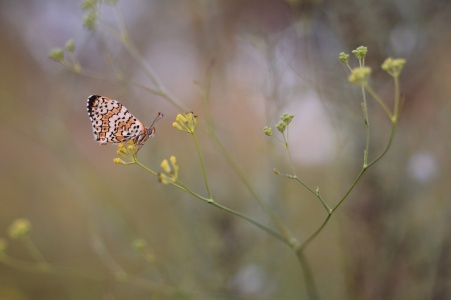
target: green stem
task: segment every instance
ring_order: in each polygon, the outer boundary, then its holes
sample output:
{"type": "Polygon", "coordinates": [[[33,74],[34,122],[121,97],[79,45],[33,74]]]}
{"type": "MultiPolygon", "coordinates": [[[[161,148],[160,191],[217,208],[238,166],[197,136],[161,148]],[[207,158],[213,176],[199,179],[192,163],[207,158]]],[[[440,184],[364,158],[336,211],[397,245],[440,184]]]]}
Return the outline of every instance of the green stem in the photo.
{"type": "Polygon", "coordinates": [[[288,143],[288,125],[286,129],[286,134],[283,134],[284,146],[286,148],[287,152],[290,162],[292,170],[293,175],[296,177],[297,177],[295,168],[292,157],[290,149],[288,143]]]}
{"type": "Polygon", "coordinates": [[[329,211],[325,219],[320,227],[309,237],[301,244],[301,249],[305,249],[316,237],[325,227],[329,220],[332,216],[333,214],[349,195],[351,192],[355,187],[368,167],[364,168],[362,168],[362,169],[355,180],[351,186],[345,194],[335,206],[331,209],[329,211]]]}
{"type": "Polygon", "coordinates": [[[334,207],[333,207],[321,226],[308,238],[302,243],[301,248],[303,249],[323,230],[325,226],[328,222],[332,215],[350,194],[360,180],[364,173],[387,153],[391,146],[394,138],[396,123],[392,123],[392,126],[390,136],[386,146],[382,153],[366,166],[363,167],[351,186],[345,194],[334,207]]]}
{"type": "Polygon", "coordinates": [[[172,183],[173,185],[182,190],[201,200],[206,202],[218,208],[228,212],[249,222],[273,236],[290,246],[291,246],[290,241],[283,236],[276,232],[272,230],[263,224],[241,213],[220,204],[214,201],[211,197],[207,198],[200,195],[192,191],[188,188],[181,182],[177,181],[176,183],[172,183]]]}
{"type": "MultiPolygon", "coordinates": [[[[364,152],[364,162],[363,167],[350,187],[344,195],[338,202],[329,212],[321,226],[308,238],[301,244],[301,250],[305,249],[307,245],[311,243],[322,230],[323,230],[333,214],[341,205],[349,195],[354,189],[366,171],[367,170],[378,161],[387,153],[391,146],[393,141],[396,127],[396,122],[398,114],[396,112],[398,108],[396,103],[399,102],[399,96],[395,96],[395,108],[394,119],[390,118],[392,121],[392,125],[390,134],[389,139],[384,150],[374,160],[367,164],[367,157],[369,150],[369,126],[368,117],[367,113],[364,113],[366,120],[365,125],[367,126],[366,135],[367,133],[366,142],[366,146],[364,152]]],[[[371,88],[367,87],[370,89],[369,93],[372,94],[375,99],[380,99],[374,92],[371,88]]],[[[395,87],[397,86],[397,82],[395,80],[395,87]]],[[[397,90],[394,92],[399,93],[397,90]]],[[[384,107],[386,107],[384,103],[384,107]]]]}
{"type": "MultiPolygon", "coordinates": [[[[179,189],[184,191],[195,197],[212,205],[223,210],[228,212],[249,222],[273,236],[290,246],[292,246],[293,242],[280,234],[261,223],[241,213],[229,208],[222,205],[216,202],[210,197],[204,197],[192,191],[183,184],[179,179],[177,181],[171,184],[179,189]]],[[[158,174],[139,162],[140,161],[136,161],[136,164],[153,174],[153,175],[158,176],[158,174]]]]}
{"type": "Polygon", "coordinates": [[[366,142],[364,152],[364,166],[366,166],[367,165],[369,148],[370,134],[370,128],[369,120],[367,103],[366,99],[366,95],[364,87],[363,86],[361,87],[362,91],[363,100],[362,107],[364,116],[364,120],[366,133],[366,142]]]}
{"type": "Polygon", "coordinates": [[[327,204],[318,193],[308,186],[301,180],[297,176],[292,157],[290,149],[288,143],[288,127],[287,127],[286,131],[286,135],[287,136],[283,135],[285,148],[286,148],[292,169],[293,175],[284,175],[291,179],[295,179],[297,181],[318,198],[328,213],[330,210],[329,206],[327,204]]]}
{"type": "Polygon", "coordinates": [[[373,165],[378,161],[387,153],[391,146],[394,139],[395,132],[396,128],[396,122],[393,122],[391,128],[389,139],[385,148],[380,155],[376,157],[373,161],[368,164],[368,168],[369,167],[373,165]]]}
{"type": "Polygon", "coordinates": [[[192,135],[195,141],[196,147],[198,154],[199,159],[201,166],[204,180],[207,192],[209,198],[211,198],[211,194],[207,178],[206,171],[202,157],[199,145],[198,140],[194,132],[193,131],[192,135]]]}
{"type": "Polygon", "coordinates": [[[298,249],[296,252],[297,257],[302,269],[305,281],[306,289],[308,297],[309,300],[314,300],[319,299],[317,288],[314,279],[312,271],[308,262],[304,254],[302,249],[298,249]]]}
{"type": "Polygon", "coordinates": [[[398,76],[394,76],[394,83],[395,93],[394,106],[394,110],[393,115],[392,122],[396,123],[399,115],[399,105],[400,99],[399,84],[399,80],[398,76]]]}
{"type": "Polygon", "coordinates": [[[327,214],[327,216],[319,228],[309,237],[301,244],[299,252],[300,251],[304,251],[305,249],[316,237],[324,228],[328,222],[332,215],[332,211],[327,214]]]}
{"type": "Polygon", "coordinates": [[[376,101],[381,107],[389,118],[391,121],[392,119],[392,114],[386,105],[382,100],[369,85],[364,85],[365,89],[376,101]]]}
{"type": "Polygon", "coordinates": [[[266,226],[259,222],[243,214],[226,207],[214,201],[210,201],[209,204],[226,211],[247,221],[253,224],[281,241],[291,247],[292,246],[292,242],[277,232],[272,230],[266,226]]]}
{"type": "Polygon", "coordinates": [[[137,160],[136,159],[135,163],[149,172],[156,176],[158,176],[158,173],[157,173],[144,165],[137,160]]]}

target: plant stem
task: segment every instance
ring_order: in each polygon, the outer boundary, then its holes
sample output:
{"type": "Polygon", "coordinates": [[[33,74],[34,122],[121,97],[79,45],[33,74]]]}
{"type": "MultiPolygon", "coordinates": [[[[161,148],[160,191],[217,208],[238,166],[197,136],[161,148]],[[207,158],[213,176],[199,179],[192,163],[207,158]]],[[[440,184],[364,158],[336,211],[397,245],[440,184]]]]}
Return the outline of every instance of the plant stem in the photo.
{"type": "Polygon", "coordinates": [[[284,243],[291,247],[292,246],[292,242],[285,237],[280,234],[279,233],[272,230],[266,226],[255,220],[243,214],[226,207],[214,201],[211,201],[210,204],[221,209],[226,211],[247,221],[253,224],[271,235],[275,237],[284,243]]]}
{"type": "Polygon", "coordinates": [[[399,103],[400,99],[399,84],[399,78],[398,76],[394,76],[394,85],[395,91],[394,108],[392,122],[397,123],[397,121],[399,114],[399,103]]]}
{"type": "Polygon", "coordinates": [[[391,120],[392,118],[392,114],[386,105],[382,100],[369,85],[364,85],[365,89],[376,101],[381,107],[389,118],[391,120]]]}
{"type": "Polygon", "coordinates": [[[309,300],[314,300],[319,299],[317,288],[314,279],[312,271],[308,262],[304,254],[302,249],[298,249],[296,252],[297,257],[299,262],[300,262],[301,267],[305,280],[305,284],[308,297],[309,300]]]}
{"type": "MultiPolygon", "coordinates": [[[[212,199],[210,194],[208,198],[200,195],[192,191],[184,184],[179,180],[175,181],[177,182],[170,183],[174,186],[188,193],[193,196],[214,206],[228,212],[245,220],[251,223],[261,229],[280,240],[286,244],[292,247],[293,241],[289,239],[259,222],[246,215],[229,208],[220,204],[216,202],[212,199]]],[[[140,161],[136,161],[136,164],[153,174],[153,175],[158,176],[158,174],[139,162],[140,161]]]]}
{"type": "Polygon", "coordinates": [[[370,134],[370,127],[369,120],[367,103],[366,98],[365,90],[363,86],[360,88],[362,89],[362,93],[363,99],[362,108],[364,116],[364,120],[366,133],[366,140],[364,154],[364,160],[363,165],[366,166],[367,164],[369,148],[370,134]]]}
{"type": "Polygon", "coordinates": [[[288,142],[288,134],[289,126],[287,126],[286,130],[286,134],[287,135],[283,134],[284,144],[285,149],[286,147],[287,152],[290,162],[292,170],[293,175],[296,177],[297,177],[295,168],[292,157],[288,142]]]}
{"type": "Polygon", "coordinates": [[[199,159],[201,166],[204,180],[208,196],[208,198],[211,198],[211,194],[207,178],[206,171],[202,157],[200,150],[199,144],[196,136],[194,132],[193,131],[192,135],[195,141],[196,147],[198,154],[199,159]]]}
{"type": "Polygon", "coordinates": [[[373,161],[368,164],[367,168],[373,165],[383,157],[388,151],[392,144],[394,138],[396,127],[396,123],[392,123],[391,130],[390,134],[389,139],[385,148],[380,155],[373,160],[373,161]]]}

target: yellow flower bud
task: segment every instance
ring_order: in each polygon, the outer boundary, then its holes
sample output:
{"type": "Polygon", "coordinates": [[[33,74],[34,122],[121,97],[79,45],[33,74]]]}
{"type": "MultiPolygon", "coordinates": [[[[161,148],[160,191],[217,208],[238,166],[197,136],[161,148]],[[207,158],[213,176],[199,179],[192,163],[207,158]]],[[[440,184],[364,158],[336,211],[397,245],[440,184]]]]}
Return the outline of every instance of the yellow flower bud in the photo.
{"type": "Polygon", "coordinates": [[[175,122],[171,125],[177,129],[181,131],[185,131],[184,130],[177,122],[175,122]]]}
{"type": "Polygon", "coordinates": [[[176,116],[176,122],[181,123],[179,122],[186,123],[187,121],[187,120],[183,115],[179,114],[176,116]]]}
{"type": "Polygon", "coordinates": [[[136,151],[135,145],[133,144],[129,144],[127,147],[128,150],[133,152],[136,151]]]}
{"type": "Polygon", "coordinates": [[[125,163],[122,159],[118,158],[114,158],[113,162],[116,164],[125,164],[125,163]]]}
{"type": "Polygon", "coordinates": [[[159,181],[163,183],[163,184],[167,184],[176,182],[178,177],[178,172],[179,168],[175,156],[170,156],[169,160],[172,166],[170,166],[168,160],[164,159],[161,164],[161,168],[163,169],[166,174],[160,173],[158,173],[159,181]]]}
{"type": "Polygon", "coordinates": [[[168,160],[164,159],[161,164],[161,168],[167,173],[171,173],[171,169],[169,165],[168,160]]]}

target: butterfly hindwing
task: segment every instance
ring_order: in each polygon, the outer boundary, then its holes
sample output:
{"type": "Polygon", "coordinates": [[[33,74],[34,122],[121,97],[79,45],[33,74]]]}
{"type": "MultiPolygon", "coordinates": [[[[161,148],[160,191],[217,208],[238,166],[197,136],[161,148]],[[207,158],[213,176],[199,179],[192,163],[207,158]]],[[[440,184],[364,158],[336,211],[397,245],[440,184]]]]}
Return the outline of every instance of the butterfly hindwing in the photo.
{"type": "Polygon", "coordinates": [[[87,110],[92,124],[94,139],[100,142],[101,144],[126,142],[127,141],[146,134],[146,127],[135,117],[119,102],[110,98],[97,95],[93,95],[88,98],[87,105],[87,110]]]}

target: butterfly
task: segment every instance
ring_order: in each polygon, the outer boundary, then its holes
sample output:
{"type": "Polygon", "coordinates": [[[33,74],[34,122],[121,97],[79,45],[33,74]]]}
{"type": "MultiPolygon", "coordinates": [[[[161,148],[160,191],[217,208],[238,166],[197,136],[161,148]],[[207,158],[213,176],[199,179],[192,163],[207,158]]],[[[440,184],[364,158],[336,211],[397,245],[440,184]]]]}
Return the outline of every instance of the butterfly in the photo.
{"type": "Polygon", "coordinates": [[[125,143],[132,140],[137,148],[137,153],[147,139],[153,137],[155,130],[154,124],[163,117],[163,114],[159,112],[157,116],[148,128],[128,111],[128,109],[119,102],[104,96],[94,95],[88,96],[87,105],[87,109],[90,120],[92,124],[94,139],[102,145],[109,143],[125,143]]]}

